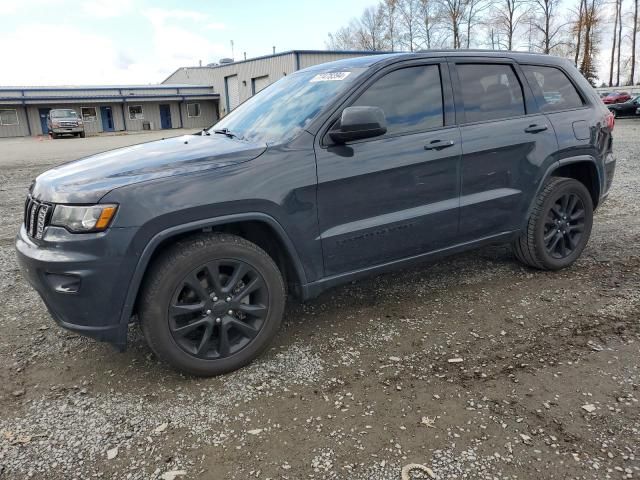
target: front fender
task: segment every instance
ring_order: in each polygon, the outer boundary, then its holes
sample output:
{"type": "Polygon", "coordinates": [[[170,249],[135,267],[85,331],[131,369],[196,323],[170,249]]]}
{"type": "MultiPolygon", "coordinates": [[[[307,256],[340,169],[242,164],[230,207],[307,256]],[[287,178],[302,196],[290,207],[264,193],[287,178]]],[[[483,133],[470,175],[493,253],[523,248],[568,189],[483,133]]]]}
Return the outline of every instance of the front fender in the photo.
{"type": "Polygon", "coordinates": [[[189,232],[196,232],[221,225],[246,221],[257,221],[267,224],[278,236],[288,251],[299,279],[302,285],[307,284],[307,278],[302,263],[293,243],[284,229],[276,219],[271,216],[261,212],[248,212],[198,220],[166,228],[156,233],[146,244],[140,254],[128,287],[126,299],[121,312],[120,323],[122,330],[126,336],[126,328],[132,315],[139,290],[153,254],[162,243],[171,238],[189,232]]]}

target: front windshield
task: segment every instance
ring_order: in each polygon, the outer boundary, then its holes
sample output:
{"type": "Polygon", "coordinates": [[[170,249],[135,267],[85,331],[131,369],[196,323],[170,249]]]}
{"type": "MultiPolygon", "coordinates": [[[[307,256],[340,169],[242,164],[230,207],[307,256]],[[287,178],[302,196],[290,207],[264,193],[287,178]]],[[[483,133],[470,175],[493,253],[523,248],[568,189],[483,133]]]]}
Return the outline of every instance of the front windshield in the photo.
{"type": "Polygon", "coordinates": [[[73,110],[56,110],[51,112],[51,117],[54,118],[78,118],[78,117],[77,113],[73,110]]]}
{"type": "Polygon", "coordinates": [[[270,143],[286,141],[308,125],[337,94],[345,90],[364,69],[360,68],[352,68],[339,71],[323,72],[316,69],[305,72],[298,72],[285,77],[256,94],[226,116],[210,129],[209,133],[225,129],[242,140],[270,143]]]}

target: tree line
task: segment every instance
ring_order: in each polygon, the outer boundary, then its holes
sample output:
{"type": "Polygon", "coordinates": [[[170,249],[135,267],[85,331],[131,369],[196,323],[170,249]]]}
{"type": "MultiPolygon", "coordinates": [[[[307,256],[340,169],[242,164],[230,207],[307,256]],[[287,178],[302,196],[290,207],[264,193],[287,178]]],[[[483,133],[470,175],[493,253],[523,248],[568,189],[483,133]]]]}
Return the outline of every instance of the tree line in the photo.
{"type": "Polygon", "coordinates": [[[339,50],[409,51],[445,48],[486,48],[496,50],[522,50],[557,55],[570,58],[589,81],[595,85],[598,75],[600,62],[606,63],[606,75],[601,67],[601,86],[618,86],[640,84],[640,77],[636,70],[636,48],[639,24],[639,0],[381,0],[377,5],[366,8],[359,18],[354,18],[346,25],[328,35],[327,48],[339,50]],[[601,44],[607,38],[613,43],[610,51],[602,51],[601,44]]]}

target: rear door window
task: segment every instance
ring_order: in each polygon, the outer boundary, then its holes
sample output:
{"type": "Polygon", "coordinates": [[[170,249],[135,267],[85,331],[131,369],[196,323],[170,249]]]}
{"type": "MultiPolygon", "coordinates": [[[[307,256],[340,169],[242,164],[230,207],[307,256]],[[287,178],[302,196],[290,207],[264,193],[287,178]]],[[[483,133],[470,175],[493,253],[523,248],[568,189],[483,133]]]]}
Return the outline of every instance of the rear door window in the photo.
{"type": "Polygon", "coordinates": [[[521,65],[527,80],[539,99],[541,112],[549,112],[583,107],[584,103],[581,97],[576,89],[564,72],[559,69],[554,67],[530,65],[521,65]]]}
{"type": "Polygon", "coordinates": [[[493,120],[524,115],[525,109],[522,87],[511,65],[483,63],[484,64],[460,64],[456,66],[461,86],[466,123],[493,120]]]}
{"type": "Polygon", "coordinates": [[[374,82],[352,105],[357,106],[378,106],[384,111],[387,123],[387,134],[400,134],[420,131],[443,126],[444,122],[442,88],[439,68],[438,64],[403,68],[390,72],[374,82]]]}

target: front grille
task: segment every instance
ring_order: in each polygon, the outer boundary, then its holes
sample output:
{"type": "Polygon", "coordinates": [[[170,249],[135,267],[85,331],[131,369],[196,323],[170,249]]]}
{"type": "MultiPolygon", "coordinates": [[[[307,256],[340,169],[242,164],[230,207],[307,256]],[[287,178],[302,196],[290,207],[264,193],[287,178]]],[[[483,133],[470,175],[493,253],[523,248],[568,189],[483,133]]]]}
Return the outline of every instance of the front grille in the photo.
{"type": "Polygon", "coordinates": [[[25,203],[24,224],[28,235],[33,238],[40,239],[43,237],[45,228],[49,225],[53,209],[52,205],[38,201],[29,196],[25,203]]]}
{"type": "Polygon", "coordinates": [[[78,123],[74,121],[63,121],[59,123],[61,127],[77,127],[78,125],[78,123]]]}

